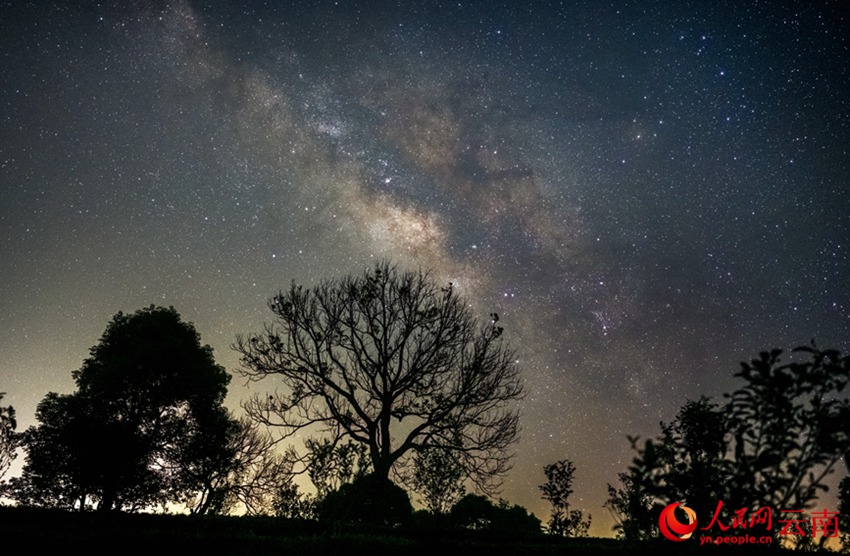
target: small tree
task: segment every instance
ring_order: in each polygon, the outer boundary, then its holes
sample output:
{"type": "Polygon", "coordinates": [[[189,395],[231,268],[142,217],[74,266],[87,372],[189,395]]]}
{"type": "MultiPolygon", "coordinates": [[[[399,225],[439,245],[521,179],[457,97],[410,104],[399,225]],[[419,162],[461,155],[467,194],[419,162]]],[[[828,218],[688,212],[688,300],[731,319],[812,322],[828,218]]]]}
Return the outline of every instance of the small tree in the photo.
{"type": "Polygon", "coordinates": [[[37,405],[35,417],[39,424],[24,431],[21,438],[26,454],[22,476],[10,479],[7,494],[21,505],[83,510],[97,503],[104,510],[118,504],[124,509],[133,510],[142,505],[151,505],[160,501],[158,495],[164,487],[157,474],[150,470],[143,455],[147,450],[145,439],[136,436],[128,422],[108,419],[103,405],[96,405],[80,395],[61,395],[51,392],[37,405]]]}
{"type": "Polygon", "coordinates": [[[210,346],[201,346],[198,332],[173,309],[150,307],[129,315],[118,312],[80,369],[72,373],[78,389],[71,395],[48,394],[37,407],[36,417],[40,424],[29,428],[22,437],[27,456],[22,476],[10,481],[11,496],[23,504],[85,509],[93,505],[102,510],[134,510],[186,497],[186,491],[197,488],[195,469],[206,462],[227,460],[228,440],[225,428],[229,420],[222,405],[230,377],[223,368],[215,363],[210,346]]]}
{"type": "Polygon", "coordinates": [[[259,422],[280,427],[286,437],[309,427],[318,428],[334,441],[347,438],[366,447],[376,476],[386,479],[393,468],[402,465],[407,454],[433,447],[451,450],[470,479],[483,491],[494,491],[511,465],[508,449],[518,436],[518,414],[511,406],[524,392],[514,353],[504,342],[496,314],[482,326],[471,314],[468,303],[460,298],[450,284],[440,289],[426,272],[404,272],[386,262],[361,275],[326,281],[309,290],[294,284],[268,303],[277,320],[261,333],[238,338],[234,347],[241,355],[242,374],[252,380],[277,377],[286,390],[269,395],[257,395],[245,405],[246,412],[259,422]]]}
{"type": "Polygon", "coordinates": [[[415,454],[413,475],[410,481],[414,490],[420,494],[422,503],[434,514],[445,514],[465,495],[465,488],[462,481],[465,475],[463,467],[452,451],[432,448],[415,454]]]}
{"type": "Polygon", "coordinates": [[[552,510],[548,526],[548,533],[555,535],[569,537],[586,536],[592,519],[589,513],[586,520],[581,510],[570,510],[569,497],[573,492],[572,484],[575,467],[571,461],[566,459],[544,466],[544,472],[548,481],[539,487],[543,494],[543,498],[552,504],[552,510]]]}
{"type": "MultiPolygon", "coordinates": [[[[15,409],[11,406],[0,406],[0,479],[5,474],[15,457],[16,443],[15,430],[17,426],[15,415],[15,409]]],[[[6,393],[0,391],[0,402],[6,393]]]]}
{"type": "Polygon", "coordinates": [[[293,480],[280,485],[278,490],[275,495],[272,505],[272,511],[273,515],[290,519],[315,519],[317,502],[316,498],[310,495],[301,493],[297,484],[293,480]]]}
{"type": "Polygon", "coordinates": [[[640,541],[652,539],[657,537],[657,517],[662,508],[655,508],[655,498],[648,493],[642,476],[637,475],[633,472],[619,473],[620,487],[615,487],[610,484],[607,485],[608,499],[605,506],[611,514],[615,521],[614,528],[618,538],[629,541],[640,541]]]}
{"type": "MultiPolygon", "coordinates": [[[[608,486],[609,498],[607,506],[618,521],[618,530],[627,540],[641,540],[657,536],[657,518],[661,508],[674,501],[686,502],[699,515],[713,515],[719,499],[726,500],[726,481],[731,471],[730,462],[726,459],[728,427],[724,411],[708,398],[702,397],[697,400],[690,400],[680,409],[672,423],[661,423],[662,435],[658,438],[645,441],[643,448],[639,450],[628,473],[620,474],[622,489],[608,486]]],[[[632,446],[637,449],[638,438],[632,438],[632,446]]]]}
{"type": "Polygon", "coordinates": [[[316,489],[316,498],[320,501],[330,492],[339,490],[341,486],[363,477],[371,472],[371,464],[367,457],[365,446],[354,442],[340,443],[327,438],[321,439],[315,439],[311,438],[304,442],[309,453],[307,457],[307,473],[316,489]]]}

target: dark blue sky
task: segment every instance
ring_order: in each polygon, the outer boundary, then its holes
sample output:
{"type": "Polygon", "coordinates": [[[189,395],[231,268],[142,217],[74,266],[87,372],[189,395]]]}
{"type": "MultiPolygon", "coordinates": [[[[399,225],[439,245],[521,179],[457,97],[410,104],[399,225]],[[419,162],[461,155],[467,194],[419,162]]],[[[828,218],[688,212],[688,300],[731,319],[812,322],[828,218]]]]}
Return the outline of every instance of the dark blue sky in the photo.
{"type": "MultiPolygon", "coordinates": [[[[848,22],[836,2],[639,2],[425,3],[357,2],[185,2],[50,8],[38,2],[3,2],[0,31],[0,387],[26,427],[47,391],[70,392],[71,376],[114,314],[154,304],[173,305],[215,349],[218,360],[234,373],[238,362],[229,347],[236,334],[259,329],[269,316],[265,300],[293,280],[306,284],[355,271],[387,256],[407,267],[433,268],[440,279],[454,282],[482,317],[496,310],[520,356],[530,393],[523,403],[523,436],[503,496],[545,515],[538,491],[543,465],[567,457],[577,464],[575,504],[594,513],[593,534],[610,533],[604,489],[631,460],[626,434],[652,435],[687,399],[730,391],[739,362],[772,347],[790,348],[814,339],[822,346],[847,350],[850,330],[850,155],[848,22]]],[[[235,409],[248,390],[236,377],[229,400],[235,409]]]]}

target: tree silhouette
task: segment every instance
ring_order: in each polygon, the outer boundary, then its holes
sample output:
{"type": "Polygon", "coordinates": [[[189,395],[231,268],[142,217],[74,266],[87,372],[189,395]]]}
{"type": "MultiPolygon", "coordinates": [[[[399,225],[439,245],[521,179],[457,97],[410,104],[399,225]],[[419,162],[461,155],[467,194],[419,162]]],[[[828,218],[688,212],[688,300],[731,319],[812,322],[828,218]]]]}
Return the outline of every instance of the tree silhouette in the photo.
{"type": "Polygon", "coordinates": [[[252,380],[273,378],[286,389],[271,395],[258,395],[244,405],[247,413],[260,422],[281,427],[287,437],[307,427],[317,428],[333,439],[347,438],[367,447],[375,476],[387,478],[392,468],[405,465],[408,454],[435,447],[452,452],[463,466],[465,474],[484,492],[495,490],[510,467],[508,449],[518,435],[518,414],[509,405],[522,396],[523,389],[513,352],[504,344],[495,313],[483,326],[471,315],[468,303],[459,297],[452,286],[437,287],[427,272],[404,272],[384,261],[362,275],[327,281],[308,289],[294,284],[268,303],[276,318],[262,333],[237,338],[234,348],[241,354],[242,374],[252,380]]]}
{"type": "Polygon", "coordinates": [[[191,484],[200,485],[186,490],[183,501],[194,514],[225,514],[237,509],[248,515],[257,515],[273,513],[277,494],[290,484],[294,475],[292,470],[295,459],[291,453],[277,453],[274,438],[251,420],[243,417],[237,421],[231,418],[218,429],[228,437],[227,446],[221,450],[211,451],[206,458],[198,458],[193,465],[184,465],[191,484]]]}
{"type": "Polygon", "coordinates": [[[76,506],[83,509],[104,491],[115,490],[119,482],[128,485],[119,494],[128,499],[152,502],[159,487],[132,451],[143,449],[133,441],[132,432],[122,421],[107,422],[104,409],[77,395],[61,395],[51,392],[38,404],[35,416],[40,426],[27,429],[22,435],[22,443],[27,454],[22,475],[9,480],[8,494],[20,504],[70,509],[76,506]]]}
{"type": "Polygon", "coordinates": [[[619,514],[622,533],[635,539],[642,536],[647,523],[653,522],[661,508],[672,502],[683,502],[701,515],[713,515],[721,501],[728,511],[769,507],[774,509],[809,509],[826,488],[825,479],[850,450],[850,403],[844,391],[850,379],[850,358],[834,350],[820,350],[813,346],[795,348],[794,353],[804,355],[804,360],[782,363],[779,349],[761,353],[758,358],[744,364],[736,375],[744,380],[744,385],[728,396],[726,405],[718,405],[705,398],[685,404],[671,425],[663,425],[660,439],[646,441],[626,475],[621,475],[623,489],[609,488],[609,508],[619,514]]]}
{"type": "MultiPolygon", "coordinates": [[[[674,501],[681,501],[696,511],[697,515],[713,515],[719,500],[727,500],[728,484],[732,471],[725,455],[727,451],[728,427],[724,411],[708,398],[702,397],[696,401],[688,400],[680,410],[671,424],[661,423],[662,435],[657,439],[647,440],[627,473],[620,475],[622,486],[619,490],[608,484],[609,499],[607,505],[617,521],[618,534],[629,540],[641,540],[657,536],[657,516],[663,507],[674,501]]],[[[633,447],[637,447],[638,439],[633,438],[633,447]]]]}
{"type": "Polygon", "coordinates": [[[463,484],[464,470],[462,465],[455,456],[453,452],[436,448],[430,448],[416,453],[414,457],[412,477],[409,481],[416,492],[422,497],[421,501],[429,511],[435,514],[445,514],[465,495],[465,488],[463,484]]]}
{"type": "Polygon", "coordinates": [[[630,468],[630,472],[618,473],[619,487],[607,484],[608,498],[605,505],[616,522],[614,528],[618,538],[630,541],[640,541],[657,538],[657,517],[662,508],[654,506],[656,499],[646,491],[646,483],[640,474],[630,468]]]}
{"type": "Polygon", "coordinates": [[[539,487],[543,494],[543,498],[552,504],[552,510],[547,529],[550,534],[567,537],[586,536],[592,519],[589,513],[585,521],[584,514],[581,510],[570,510],[569,497],[573,492],[572,484],[575,467],[570,460],[565,459],[544,466],[544,472],[548,480],[539,487]]]}
{"type": "Polygon", "coordinates": [[[276,516],[291,519],[311,519],[315,517],[317,501],[316,498],[308,494],[301,493],[297,484],[293,480],[280,485],[278,490],[275,494],[272,504],[272,514],[276,516]]]}
{"type": "Polygon", "coordinates": [[[366,455],[366,446],[350,441],[343,443],[335,439],[324,438],[320,439],[311,438],[304,442],[309,452],[307,459],[307,469],[308,475],[316,489],[316,497],[319,502],[329,493],[340,489],[343,485],[365,476],[371,472],[371,464],[366,455]]]}
{"type": "Polygon", "coordinates": [[[222,405],[230,377],[223,368],[215,363],[210,346],[202,346],[194,326],[181,320],[175,309],[150,306],[131,315],[117,313],[80,369],[72,373],[78,389],[71,395],[48,394],[37,407],[38,426],[31,427],[22,435],[27,457],[21,477],[11,480],[11,496],[23,504],[85,509],[93,505],[102,510],[134,510],[185,497],[187,492],[203,488],[197,481],[196,468],[214,460],[227,460],[229,419],[222,405]]]}
{"type": "MultiPolygon", "coordinates": [[[[17,426],[15,415],[15,409],[11,406],[0,406],[0,479],[4,475],[15,458],[16,438],[14,432],[17,426]]],[[[5,392],[0,392],[0,402],[5,395],[5,392]]]]}

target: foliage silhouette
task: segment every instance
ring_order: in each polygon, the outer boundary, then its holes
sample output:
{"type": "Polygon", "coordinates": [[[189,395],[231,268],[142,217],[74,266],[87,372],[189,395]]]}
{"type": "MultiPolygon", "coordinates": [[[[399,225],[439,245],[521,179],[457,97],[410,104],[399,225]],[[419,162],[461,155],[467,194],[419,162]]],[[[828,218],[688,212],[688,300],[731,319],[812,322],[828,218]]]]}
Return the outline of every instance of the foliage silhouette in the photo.
{"type": "Polygon", "coordinates": [[[759,358],[744,364],[737,375],[746,381],[746,385],[732,394],[728,405],[729,429],[734,438],[735,486],[739,496],[734,501],[738,507],[751,507],[757,504],[779,507],[807,508],[817,499],[819,492],[826,490],[824,479],[850,449],[850,403],[844,390],[850,378],[850,358],[834,350],[819,350],[812,346],[802,346],[793,351],[808,356],[809,360],[782,364],[780,359],[781,349],[761,353],[759,358]]]}
{"type": "Polygon", "coordinates": [[[463,466],[452,451],[435,448],[429,448],[415,454],[413,464],[413,473],[409,481],[412,485],[414,491],[420,494],[422,502],[428,510],[434,514],[446,514],[454,504],[458,502],[465,493],[465,488],[463,484],[464,472],[463,466]]]}
{"type": "Polygon", "coordinates": [[[406,492],[386,478],[373,474],[369,474],[342,485],[339,489],[328,493],[317,505],[317,516],[319,520],[340,525],[363,525],[379,527],[394,527],[410,525],[413,510],[406,492]]]}
{"type": "Polygon", "coordinates": [[[544,473],[548,480],[539,487],[543,494],[543,498],[552,504],[552,509],[547,529],[550,534],[567,537],[587,536],[591,521],[590,513],[584,520],[584,512],[580,510],[570,510],[568,498],[573,492],[572,484],[575,467],[570,460],[565,459],[544,466],[544,473]]]}
{"type": "Polygon", "coordinates": [[[502,499],[497,506],[484,496],[471,493],[461,498],[452,508],[449,514],[451,523],[456,527],[462,529],[485,532],[491,536],[512,538],[539,535],[541,531],[541,523],[539,519],[519,505],[511,505],[502,499]]]}
{"type": "Polygon", "coordinates": [[[363,477],[371,472],[371,463],[368,459],[364,445],[350,441],[344,443],[327,438],[319,439],[310,438],[304,443],[309,452],[307,457],[308,465],[307,469],[308,475],[316,489],[316,500],[322,500],[328,493],[340,489],[342,485],[363,477]]]}
{"type": "MultiPolygon", "coordinates": [[[[838,504],[840,540],[844,553],[850,553],[850,476],[845,476],[841,481],[839,485],[838,504]]],[[[850,462],[845,461],[846,465],[850,468],[850,462]]]]}
{"type": "Polygon", "coordinates": [[[657,517],[663,506],[655,507],[655,498],[646,491],[647,486],[640,472],[631,467],[629,472],[619,473],[618,477],[621,486],[619,488],[607,484],[608,499],[605,506],[611,514],[615,521],[614,529],[618,538],[630,541],[643,541],[657,538],[657,517]]]}
{"type": "MultiPolygon", "coordinates": [[[[10,406],[0,406],[0,479],[4,475],[15,458],[15,454],[17,439],[14,431],[17,426],[14,407],[10,406]]],[[[0,392],[0,402],[5,395],[5,392],[0,392]]]]}
{"type": "Polygon", "coordinates": [[[364,445],[350,441],[341,443],[340,439],[320,438],[309,438],[304,442],[308,453],[300,458],[291,447],[287,452],[285,459],[289,464],[288,479],[280,483],[274,494],[271,505],[271,513],[281,517],[301,519],[315,519],[318,506],[329,494],[339,490],[344,485],[360,479],[371,473],[371,463],[364,445]],[[299,486],[291,479],[305,471],[316,489],[313,495],[300,492],[299,486]],[[306,466],[298,471],[292,471],[297,463],[306,466]]]}
{"type": "Polygon", "coordinates": [[[300,492],[298,484],[292,481],[280,484],[272,503],[272,514],[276,516],[291,519],[314,519],[316,516],[316,510],[317,502],[315,497],[300,492]]]}
{"type": "MultiPolygon", "coordinates": [[[[796,348],[793,353],[805,356],[803,360],[782,363],[780,349],[760,353],[758,358],[746,363],[736,375],[744,380],[744,385],[726,397],[727,403],[719,405],[705,398],[686,402],[671,425],[662,424],[662,437],[644,442],[627,474],[620,475],[623,486],[619,489],[609,486],[608,507],[618,519],[620,535],[633,539],[645,538],[649,525],[654,523],[661,508],[672,502],[682,502],[696,511],[697,515],[714,515],[720,501],[729,512],[743,508],[809,509],[826,488],[825,479],[850,449],[850,403],[844,391],[850,377],[850,359],[834,350],[819,350],[813,345],[796,348]]],[[[722,514],[721,518],[731,523],[731,515],[722,514]]]]}
{"type": "Polygon", "coordinates": [[[258,395],[244,405],[246,412],[259,422],[282,427],[285,437],[309,427],[318,428],[334,441],[345,438],[366,446],[374,475],[387,478],[392,470],[411,465],[409,455],[434,446],[452,452],[475,485],[484,492],[493,492],[511,466],[508,449],[518,436],[518,413],[509,406],[524,394],[513,351],[505,344],[494,313],[489,322],[481,326],[452,286],[436,287],[429,272],[404,272],[384,261],[362,275],[327,281],[308,289],[295,285],[271,299],[269,306],[277,319],[261,333],[237,338],[234,348],[241,354],[242,374],[253,381],[276,377],[288,391],[271,395],[258,395]]]}
{"type": "MultiPolygon", "coordinates": [[[[663,507],[674,501],[683,501],[699,515],[713,515],[717,502],[725,497],[729,468],[725,458],[726,416],[709,398],[702,397],[695,401],[689,400],[679,411],[672,424],[661,423],[662,435],[658,440],[647,440],[626,475],[621,474],[623,489],[618,490],[608,485],[609,497],[607,506],[616,517],[618,534],[632,540],[651,538],[657,535],[657,516],[663,507]]],[[[638,442],[634,438],[633,447],[638,442]]]]}
{"type": "Polygon", "coordinates": [[[117,313],[79,370],[72,372],[78,391],[69,395],[50,393],[37,405],[36,419],[40,423],[24,432],[22,443],[28,453],[22,475],[10,481],[9,494],[21,504],[68,508],[132,511],[183,498],[204,488],[199,469],[230,460],[232,453],[228,440],[231,421],[222,405],[230,377],[214,360],[211,347],[200,345],[200,337],[191,323],[183,323],[175,309],[150,306],[131,315],[117,313]]]}

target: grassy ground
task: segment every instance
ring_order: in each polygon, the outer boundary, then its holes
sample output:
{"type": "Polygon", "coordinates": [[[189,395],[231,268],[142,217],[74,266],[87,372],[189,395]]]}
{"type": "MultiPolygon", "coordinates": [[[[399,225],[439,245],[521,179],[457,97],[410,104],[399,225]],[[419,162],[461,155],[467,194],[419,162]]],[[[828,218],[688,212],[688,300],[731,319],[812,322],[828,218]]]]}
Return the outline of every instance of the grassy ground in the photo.
{"type": "Polygon", "coordinates": [[[202,517],[177,515],[113,514],[78,513],[22,508],[0,507],[0,537],[3,553],[13,545],[22,549],[10,552],[22,554],[73,553],[79,550],[85,554],[114,554],[249,555],[254,556],[277,555],[406,555],[448,556],[458,553],[468,556],[602,555],[649,554],[656,556],[691,553],[704,555],[745,554],[775,554],[785,552],[754,546],[730,547],[708,547],[686,542],[679,544],[664,540],[637,546],[610,539],[558,539],[543,535],[523,538],[501,538],[464,531],[459,532],[426,530],[387,531],[329,528],[315,522],[253,517],[202,517]]]}

